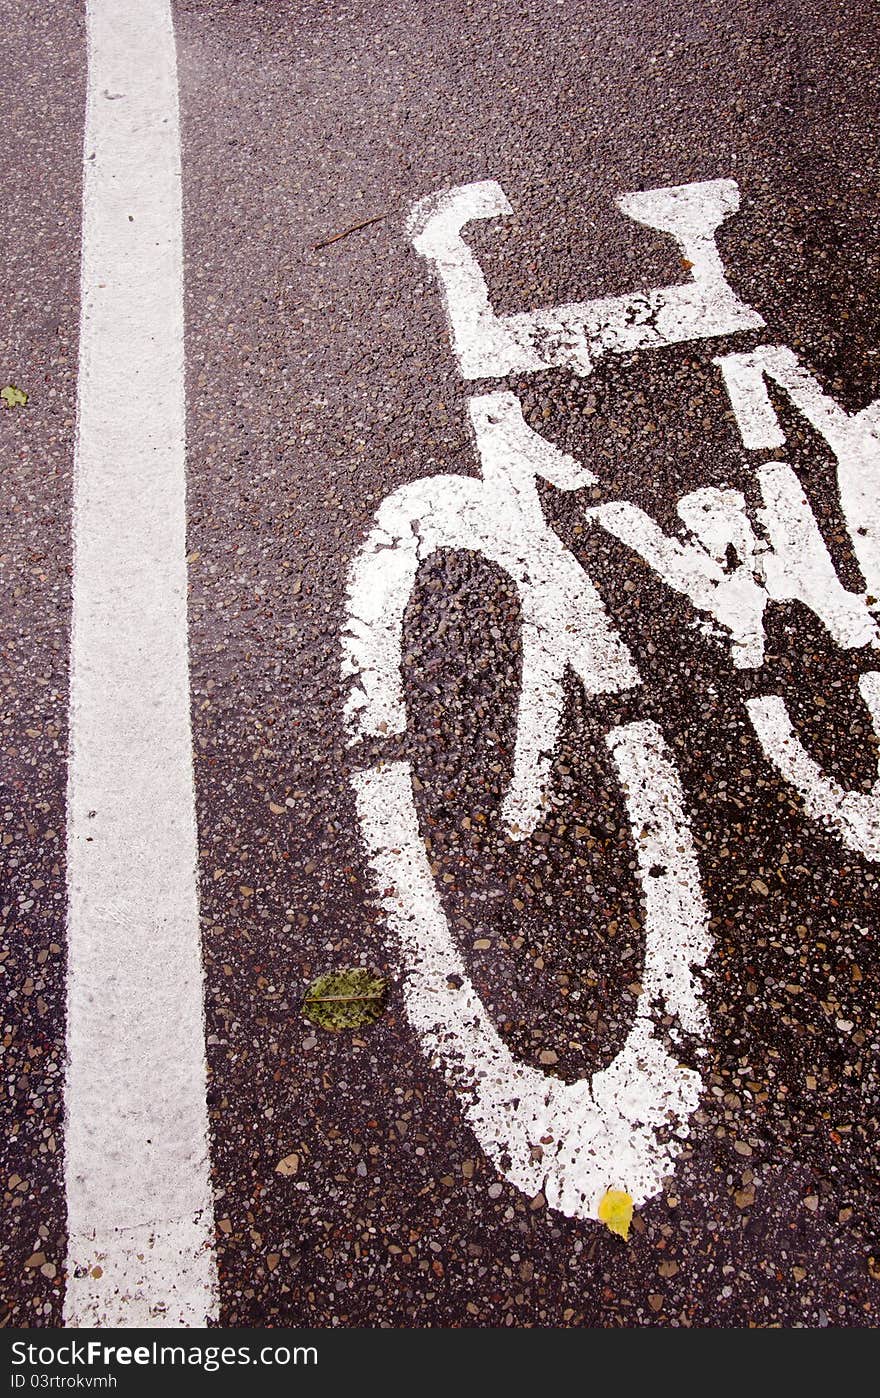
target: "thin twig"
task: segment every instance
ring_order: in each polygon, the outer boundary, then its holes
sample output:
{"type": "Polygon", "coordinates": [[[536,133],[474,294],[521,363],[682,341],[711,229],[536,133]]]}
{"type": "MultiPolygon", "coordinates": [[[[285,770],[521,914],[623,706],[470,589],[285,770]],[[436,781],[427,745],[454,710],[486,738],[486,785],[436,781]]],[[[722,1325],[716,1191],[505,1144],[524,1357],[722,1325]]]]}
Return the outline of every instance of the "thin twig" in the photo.
{"type": "Polygon", "coordinates": [[[333,243],[384,219],[388,215],[384,214],[375,216],[347,228],[313,245],[313,252],[328,246],[333,243]]]}

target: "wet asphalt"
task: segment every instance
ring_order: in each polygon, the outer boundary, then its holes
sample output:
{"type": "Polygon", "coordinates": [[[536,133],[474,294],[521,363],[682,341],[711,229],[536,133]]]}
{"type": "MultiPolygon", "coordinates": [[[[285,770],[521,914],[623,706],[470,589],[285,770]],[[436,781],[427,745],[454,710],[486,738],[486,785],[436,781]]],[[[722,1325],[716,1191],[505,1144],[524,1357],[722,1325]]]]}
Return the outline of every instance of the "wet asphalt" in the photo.
{"type": "MultiPolygon", "coordinates": [[[[191,665],[212,1148],[223,1325],[390,1327],[876,1326],[880,1302],[880,959],[876,869],[815,824],[763,757],[743,714],[747,697],[782,693],[810,751],[845,786],[875,780],[877,744],[855,682],[877,663],[868,651],[840,651],[805,607],[770,607],[764,668],[733,671],[727,646],[701,634],[693,610],[622,545],[583,524],[583,504],[629,498],[671,531],[678,497],[702,484],[729,484],[754,501],[754,454],[743,450],[713,357],[760,343],[787,344],[849,411],[880,394],[876,13],[869,4],[717,3],[275,3],[179,0],[175,8],[183,119],[191,665]],[[541,487],[546,517],[593,577],[645,680],[637,690],[588,702],[571,684],[548,819],[516,847],[501,833],[500,802],[510,771],[520,661],[518,601],[503,573],[470,553],[436,555],[423,566],[406,615],[407,734],[384,752],[412,759],[419,815],[446,915],[500,1034],[520,1059],[571,1082],[611,1062],[633,1021],[643,955],[642,910],[625,812],[603,740],[611,724],[651,718],[663,729],[685,788],[715,943],[705,990],[711,1021],[705,1095],[673,1178],[635,1217],[628,1242],[521,1195],[488,1162],[403,1014],[402,966],[383,923],[360,843],[349,781],[359,759],[344,743],[340,640],[347,570],[381,500],[398,485],[442,471],[477,474],[460,379],[434,278],[406,240],[405,215],[416,197],[479,178],[500,181],[516,216],[470,229],[497,311],[528,309],[676,281],[683,273],[671,243],[615,213],[618,191],[736,177],[743,204],[718,237],[730,284],[766,318],[767,330],[603,360],[587,380],[556,370],[481,385],[515,391],[530,425],[597,473],[590,500],[541,487]],[[325,1033],[302,1018],[301,997],[315,975],[354,964],[375,967],[391,983],[387,1013],[363,1033],[325,1033]],[[315,244],[373,217],[378,221],[321,249],[315,244]]],[[[75,387],[83,42],[76,7],[1,6],[20,38],[1,57],[3,108],[20,156],[5,168],[2,375],[30,393],[26,408],[0,411],[3,475],[0,509],[4,974],[2,1291],[8,1326],[58,1324],[63,1276],[62,1134],[64,806],[70,483],[75,387]]],[[[844,583],[860,587],[825,443],[780,400],[788,447],[844,583]]]]}
{"type": "Polygon", "coordinates": [[[0,1323],[19,1326],[52,1326],[59,1316],[65,1243],[62,1185],[65,970],[65,804],[70,583],[70,511],[76,391],[83,109],[85,97],[84,28],[77,6],[12,5],[4,2],[0,8],[4,40],[0,48],[0,90],[8,156],[4,161],[0,207],[3,289],[0,299],[0,386],[14,385],[29,395],[25,407],[0,408],[0,846],[0,1184],[3,1193],[0,1232],[0,1323]]]}

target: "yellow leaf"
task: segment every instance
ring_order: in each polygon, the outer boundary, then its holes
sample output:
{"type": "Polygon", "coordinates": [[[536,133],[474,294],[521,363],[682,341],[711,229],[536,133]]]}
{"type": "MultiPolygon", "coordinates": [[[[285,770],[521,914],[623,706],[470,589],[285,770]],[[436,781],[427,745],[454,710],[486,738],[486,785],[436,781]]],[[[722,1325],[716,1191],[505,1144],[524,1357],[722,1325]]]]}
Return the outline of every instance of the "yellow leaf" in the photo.
{"type": "Polygon", "coordinates": [[[606,1192],[599,1205],[598,1212],[598,1217],[613,1232],[619,1235],[626,1241],[633,1214],[633,1201],[630,1195],[623,1191],[611,1189],[606,1192]]]}

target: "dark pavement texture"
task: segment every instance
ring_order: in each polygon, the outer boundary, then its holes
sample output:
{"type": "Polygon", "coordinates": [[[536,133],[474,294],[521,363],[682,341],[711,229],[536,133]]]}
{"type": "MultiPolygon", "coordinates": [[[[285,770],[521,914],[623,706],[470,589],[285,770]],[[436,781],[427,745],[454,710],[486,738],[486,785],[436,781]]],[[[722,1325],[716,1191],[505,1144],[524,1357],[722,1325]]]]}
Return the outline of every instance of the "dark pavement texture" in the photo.
{"type": "Polygon", "coordinates": [[[29,395],[26,407],[0,408],[0,835],[0,1184],[0,1323],[18,1326],[59,1324],[65,1245],[62,1183],[65,962],[64,852],[70,578],[70,514],[79,302],[82,137],[85,84],[84,27],[78,7],[0,2],[0,86],[5,150],[0,207],[3,289],[0,299],[0,386],[14,384],[29,395]]]}
{"type": "MultiPolygon", "coordinates": [[[[734,175],[744,202],[719,239],[732,286],[767,318],[768,332],[604,362],[586,382],[559,371],[511,381],[532,424],[599,472],[602,498],[633,498],[670,529],[679,494],[710,481],[750,489],[751,473],[711,358],[760,341],[787,343],[849,408],[877,394],[876,18],[867,6],[817,5],[809,22],[795,5],[527,4],[248,5],[187,2],[178,5],[185,152],[194,706],[220,1260],[226,1323],[349,1325],[872,1325],[880,1297],[867,1260],[877,1250],[877,891],[872,870],[806,821],[744,727],[742,701],[753,692],[783,692],[815,753],[848,783],[873,776],[870,727],[854,684],[871,657],[837,651],[803,608],[773,608],[765,670],[733,673],[726,650],[698,636],[690,609],[607,537],[582,531],[573,499],[544,491],[547,514],[592,572],[647,682],[629,697],[587,704],[573,692],[555,775],[555,818],[521,848],[503,840],[497,810],[510,762],[518,672],[516,603],[502,575],[469,555],[437,556],[423,567],[408,617],[409,752],[420,778],[419,808],[448,915],[504,1038],[528,1062],[550,1048],[567,1079],[609,1062],[630,1024],[641,958],[640,910],[622,808],[601,740],[611,721],[655,717],[680,762],[713,920],[711,1063],[705,1100],[673,1185],[639,1213],[629,1244],[522,1197],[490,1168],[402,1015],[399,966],[372,905],[347,779],[338,644],[346,570],[380,500],[398,484],[441,471],[476,472],[438,288],[404,236],[404,215],[417,196],[482,177],[502,183],[517,217],[469,229],[499,312],[671,282],[681,275],[670,245],[614,212],[617,191],[734,175]],[[396,988],[387,1017],[361,1037],[324,1035],[299,1018],[298,1003],[312,975],[360,962],[385,971],[396,988]],[[376,214],[382,221],[316,252],[313,244],[376,214]],[[274,1170],[291,1151],[300,1157],[295,1179],[274,1170]]],[[[811,496],[843,576],[852,579],[825,446],[792,421],[811,496]]]]}
{"type": "MultiPolygon", "coordinates": [[[[878,893],[874,869],[806,819],[746,728],[742,702],[754,693],[782,693],[815,757],[848,786],[873,779],[877,752],[855,679],[876,663],[862,651],[841,652],[803,607],[768,612],[768,657],[761,672],[731,670],[728,650],[697,632],[692,609],[611,538],[581,524],[582,499],[541,488],[546,515],[595,580],[646,681],[634,692],[587,703],[572,686],[548,821],[517,848],[503,837],[498,811],[510,764],[519,673],[517,601],[503,574],[468,554],[436,556],[422,568],[406,625],[409,732],[398,747],[416,763],[420,815],[446,911],[500,1032],[518,1056],[572,1081],[611,1061],[631,1022],[642,959],[641,908],[626,820],[602,739],[612,723],[654,718],[674,751],[685,789],[716,941],[706,991],[713,1024],[704,1100],[669,1188],[637,1213],[628,1242],[527,1199],[494,1172],[405,1020],[399,963],[386,938],[357,833],[342,722],[339,637],[347,569],[383,496],[402,483],[443,471],[476,474],[465,401],[435,281],[404,235],[405,214],[418,196],[480,178],[499,180],[516,216],[468,230],[500,312],[672,283],[683,275],[672,244],[614,211],[618,191],[734,176],[743,202],[718,239],[731,285],[767,319],[767,331],[604,360],[586,381],[559,370],[495,383],[518,393],[529,423],[597,472],[596,500],[633,499],[670,530],[681,493],[723,482],[751,494],[754,459],[742,448],[713,357],[760,343],[786,343],[849,410],[880,394],[876,10],[868,4],[718,3],[315,3],[179,0],[175,7],[184,138],[191,658],[221,1323],[232,1326],[876,1326],[880,1300],[878,893]],[[390,977],[389,1011],[363,1034],[321,1032],[300,1015],[302,993],[320,972],[363,963],[390,977]],[[381,221],[315,252],[320,240],[379,214],[381,221]]],[[[0,88],[24,158],[5,169],[3,375],[32,394],[26,410],[0,413],[3,457],[3,812],[14,841],[3,849],[1,907],[11,906],[3,1082],[11,1124],[2,1141],[8,1324],[56,1325],[63,1244],[57,1080],[45,1076],[63,1041],[63,819],[70,473],[73,429],[83,58],[77,7],[54,7],[51,23],[30,5],[1,7],[19,42],[5,47],[0,88]],[[25,1263],[43,1242],[55,1278],[25,1263]]],[[[858,587],[826,445],[780,402],[790,448],[844,582],[858,587]]]]}

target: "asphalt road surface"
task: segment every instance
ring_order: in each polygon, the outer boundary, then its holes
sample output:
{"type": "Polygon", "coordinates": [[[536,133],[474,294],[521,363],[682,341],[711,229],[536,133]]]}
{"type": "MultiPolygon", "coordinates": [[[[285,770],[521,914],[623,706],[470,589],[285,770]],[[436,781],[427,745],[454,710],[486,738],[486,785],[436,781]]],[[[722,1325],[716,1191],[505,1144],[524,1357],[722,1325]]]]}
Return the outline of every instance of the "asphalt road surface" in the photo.
{"type": "MultiPolygon", "coordinates": [[[[240,1327],[875,1327],[880,1309],[879,663],[880,515],[880,365],[876,9],[867,3],[693,3],[333,3],[174,0],[181,139],[186,468],[189,675],[203,989],[183,977],[144,923],[119,918],[112,1002],[78,965],[66,882],[77,781],[68,792],[74,476],[87,59],[85,6],[3,1],[0,82],[5,140],[0,378],[29,396],[1,409],[0,582],[3,990],[0,1281],[6,1326],[211,1322],[240,1327]],[[185,1070],[203,1105],[212,1205],[187,1303],[120,1284],[112,1250],[130,1228],[161,1234],[168,1210],[114,1221],[91,1257],[68,1241],[67,1131],[108,1198],[127,1198],[133,1157],[115,1149],[117,1113],[143,1133],[144,1180],[162,1165],[162,1201],[185,1195],[200,1166],[196,1146],[151,1136],[163,1123],[130,1099],[123,1072],[96,1130],[64,1091],[82,1065],[108,1064],[154,998],[155,1081],[185,1070]],[[388,1008],[369,1028],[328,1033],[302,1015],[304,991],[319,974],[362,965],[388,978],[388,1008]],[[67,1035],[68,978],[97,1013],[87,1038],[67,1035]],[[599,1219],[609,1190],[634,1207],[626,1239],[599,1219]],[[683,187],[664,204],[619,207],[620,195],[683,187]],[[186,1025],[164,1010],[176,982],[190,986],[186,1025]],[[94,1300],[72,1304],[74,1270],[94,1300]]],[[[138,894],[163,880],[162,805],[126,844],[138,894]]],[[[177,401],[172,381],[137,410],[145,441],[177,401]]],[[[158,730],[140,732],[160,773],[179,762],[158,730]]],[[[165,1269],[184,1266],[174,1206],[165,1269]]],[[[126,800],[135,779],[116,758],[106,766],[126,800]]]]}

